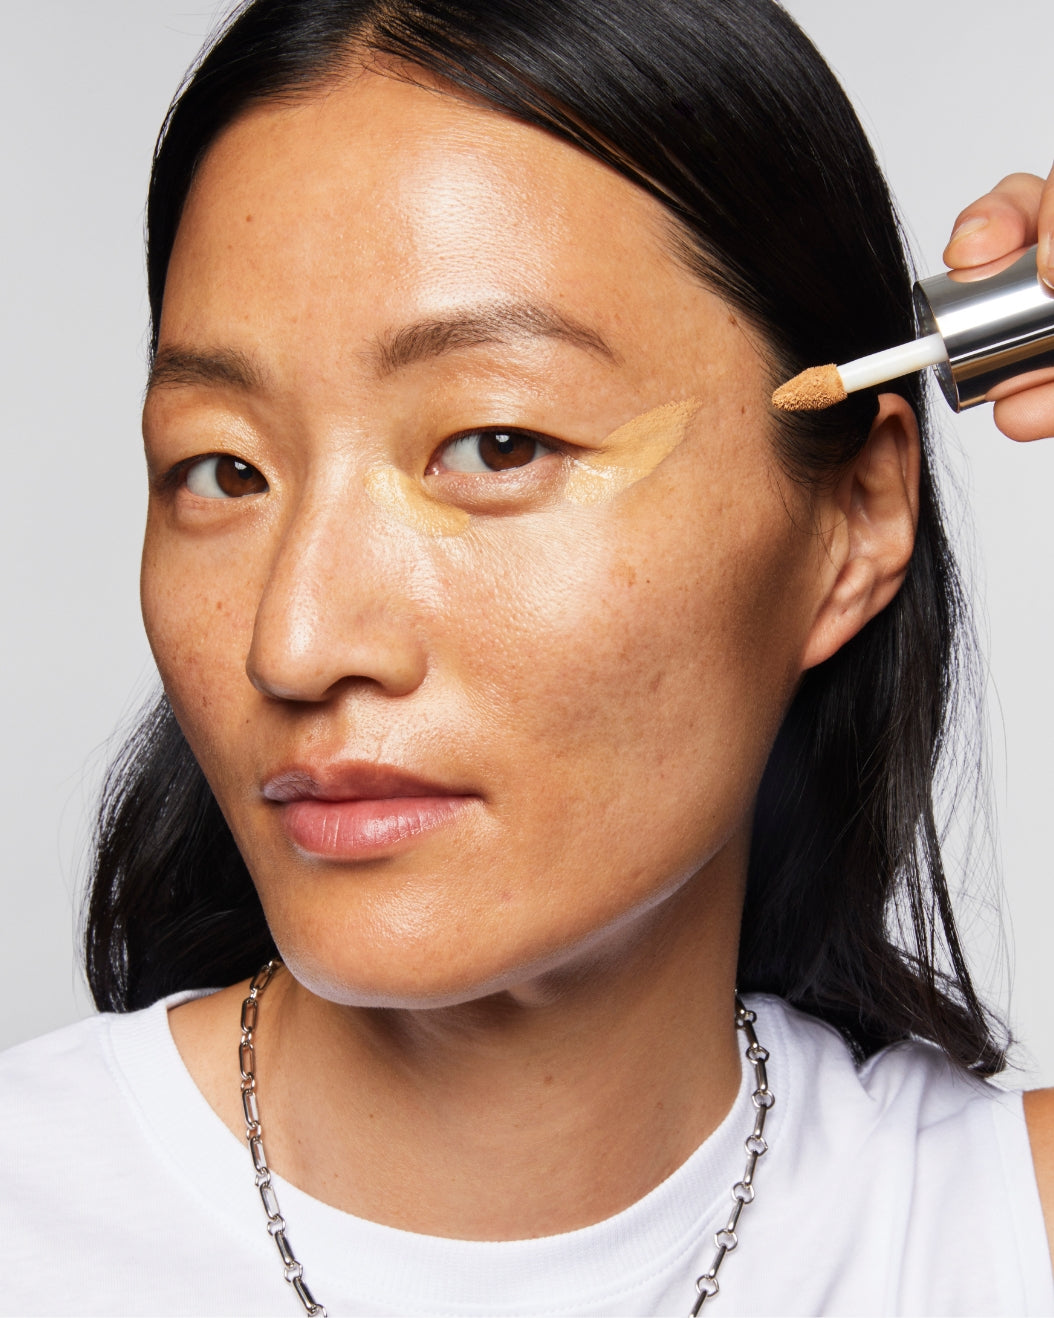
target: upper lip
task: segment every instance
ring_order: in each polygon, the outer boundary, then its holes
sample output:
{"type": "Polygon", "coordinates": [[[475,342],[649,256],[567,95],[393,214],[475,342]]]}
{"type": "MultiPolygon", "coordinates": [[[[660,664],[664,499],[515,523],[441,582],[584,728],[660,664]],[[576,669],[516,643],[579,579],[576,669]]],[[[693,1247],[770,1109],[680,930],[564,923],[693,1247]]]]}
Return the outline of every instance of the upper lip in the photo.
{"type": "Polygon", "coordinates": [[[436,782],[397,767],[369,762],[343,762],[320,766],[293,765],[268,776],[262,785],[262,794],[268,800],[282,803],[308,799],[339,801],[411,797],[468,795],[458,788],[436,782]]]}

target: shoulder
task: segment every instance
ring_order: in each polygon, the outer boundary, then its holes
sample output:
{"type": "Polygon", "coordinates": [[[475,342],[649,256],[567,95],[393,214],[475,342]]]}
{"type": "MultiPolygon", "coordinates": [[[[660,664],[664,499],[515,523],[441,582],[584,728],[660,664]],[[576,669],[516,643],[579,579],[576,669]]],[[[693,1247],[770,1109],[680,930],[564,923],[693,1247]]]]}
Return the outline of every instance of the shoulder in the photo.
{"type": "Polygon", "coordinates": [[[163,1160],[166,1132],[157,1132],[156,1111],[160,1097],[180,1084],[177,1056],[168,1030],[166,998],[143,1010],[119,1014],[100,1014],[0,1053],[0,1186],[0,1231],[34,1248],[45,1239],[61,1203],[75,1217],[83,1208],[82,1191],[85,1186],[118,1213],[123,1194],[163,1160]],[[71,1166],[78,1188],[75,1194],[71,1182],[71,1166]]]}
{"type": "MultiPolygon", "coordinates": [[[[0,1052],[0,1107],[5,1118],[9,1118],[13,1107],[30,1116],[38,1101],[50,1106],[60,1103],[87,1082],[97,1082],[106,1069],[105,1057],[110,1018],[104,1015],[96,1015],[0,1052]],[[34,1100],[34,1108],[20,1106],[30,1099],[34,1100]]],[[[6,1119],[2,1128],[10,1130],[6,1119]]]]}
{"type": "Polygon", "coordinates": [[[129,1106],[124,1095],[119,1068],[113,1063],[110,1033],[116,1017],[95,1016],[0,1053],[0,1183],[5,1187],[0,1206],[0,1227],[6,1239],[31,1258],[43,1258],[42,1242],[55,1219],[56,1205],[69,1200],[71,1172],[96,1184],[108,1177],[107,1159],[113,1150],[129,1146],[129,1106]]]}
{"type": "Polygon", "coordinates": [[[1007,1104],[1008,1096],[993,1085],[960,1070],[936,1046],[913,1040],[888,1046],[859,1064],[845,1039],[832,1025],[798,1010],[777,998],[759,997],[759,1004],[795,1062],[796,1079],[818,1093],[818,1097],[853,1111],[868,1124],[900,1115],[907,1126],[922,1132],[978,1115],[1007,1104]]]}
{"type": "MultiPolygon", "coordinates": [[[[978,1187],[985,1185],[993,1198],[1020,1197],[1033,1203],[1036,1220],[1040,1220],[1021,1095],[962,1071],[938,1048],[922,1041],[907,1041],[887,1047],[858,1065],[841,1034],[823,1022],[778,1003],[770,1028],[788,1057],[789,1099],[805,1104],[803,1131],[834,1155],[853,1158],[860,1166],[873,1164],[876,1174],[901,1176],[906,1190],[928,1180],[949,1186],[963,1180],[978,1187]]],[[[1051,1103],[1048,1129],[1054,1156],[1054,1107],[1051,1103]]],[[[774,1049],[770,1072],[777,1070],[779,1053],[774,1049]]]]}
{"type": "Polygon", "coordinates": [[[1045,1217],[1052,1261],[1054,1263],[1054,1088],[1030,1091],[1024,1095],[1024,1108],[1038,1189],[1045,1217]]]}
{"type": "MultiPolygon", "coordinates": [[[[768,1070],[784,1125],[775,1125],[770,1180],[781,1179],[773,1197],[802,1202],[797,1217],[806,1222],[818,1211],[827,1236],[834,1232],[847,1278],[867,1275],[869,1288],[886,1296],[884,1312],[1054,1312],[1054,1285],[1021,1095],[961,1071],[938,1048],[918,1040],[894,1044],[858,1065],[841,1035],[830,1026],[772,999],[759,1002],[758,1036],[773,1053],[768,1070]],[[1000,1280],[1013,1294],[999,1296],[978,1279],[976,1260],[984,1256],[1003,1257],[1014,1281],[1000,1280]],[[853,1173],[840,1198],[837,1225],[826,1212],[834,1168],[842,1185],[846,1167],[853,1173]]],[[[1054,1172],[1054,1101],[1047,1095],[1043,1129],[1054,1172]]],[[[817,1249],[831,1249],[830,1242],[817,1241],[817,1249]]]]}
{"type": "Polygon", "coordinates": [[[129,1080],[126,1062],[129,1058],[148,1058],[164,1048],[167,1037],[167,1008],[173,999],[164,999],[143,1010],[124,1014],[99,1014],[0,1052],[0,1162],[28,1168],[28,1162],[64,1156],[64,1140],[72,1135],[101,1139],[116,1135],[129,1118],[133,1086],[129,1080]]]}
{"type": "Polygon", "coordinates": [[[217,1119],[183,1065],[169,1029],[168,1010],[190,995],[181,993],[138,1012],[100,1015],[0,1053],[0,1232],[5,1258],[17,1259],[19,1266],[5,1275],[0,1314],[271,1314],[267,1236],[258,1226],[259,1197],[251,1175],[246,1176],[246,1150],[217,1119]]]}

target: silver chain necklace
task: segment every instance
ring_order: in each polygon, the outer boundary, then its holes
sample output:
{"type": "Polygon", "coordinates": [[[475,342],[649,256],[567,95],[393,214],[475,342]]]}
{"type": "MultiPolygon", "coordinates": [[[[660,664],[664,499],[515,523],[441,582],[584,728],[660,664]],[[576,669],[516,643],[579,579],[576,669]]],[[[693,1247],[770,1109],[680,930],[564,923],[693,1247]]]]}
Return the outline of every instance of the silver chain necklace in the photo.
{"type": "MultiPolygon", "coordinates": [[[[239,1056],[241,1099],[246,1125],[246,1137],[255,1172],[255,1180],[267,1218],[267,1228],[280,1254],[284,1274],[309,1318],[327,1318],[327,1309],[316,1301],[303,1277],[303,1267],[290,1246],[264,1149],[257,1094],[254,1036],[257,1026],[259,998],[282,963],[278,958],[270,960],[251,980],[249,994],[242,1004],[239,1056]]],[[[719,1293],[717,1274],[727,1254],[738,1246],[737,1226],[744,1206],[754,1201],[754,1174],[758,1160],[769,1148],[763,1134],[767,1112],[776,1101],[769,1087],[765,1065],[770,1053],[759,1044],[753,1027],[757,1013],[745,1007],[737,994],[735,1000],[735,1025],[747,1038],[746,1058],[753,1065],[756,1085],[751,1097],[754,1109],[753,1130],[744,1143],[747,1155],[744,1176],[732,1186],[733,1207],[725,1226],[714,1235],[716,1251],[709,1268],[696,1279],[697,1298],[689,1314],[696,1318],[706,1301],[719,1293]]]]}

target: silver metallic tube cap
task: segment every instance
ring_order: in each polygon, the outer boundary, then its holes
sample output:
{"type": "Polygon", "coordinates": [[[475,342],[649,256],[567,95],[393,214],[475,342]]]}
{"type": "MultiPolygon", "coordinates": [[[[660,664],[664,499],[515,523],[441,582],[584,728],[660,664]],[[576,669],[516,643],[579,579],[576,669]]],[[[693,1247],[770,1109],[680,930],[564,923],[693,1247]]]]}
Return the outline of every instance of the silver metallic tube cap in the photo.
{"type": "Polygon", "coordinates": [[[989,390],[1003,382],[1030,371],[1054,366],[1054,293],[1038,278],[1035,247],[1031,248],[1001,271],[986,277],[966,280],[945,273],[916,282],[913,293],[920,333],[940,333],[947,349],[949,359],[935,368],[938,382],[950,406],[957,412],[985,401],[989,390]]]}

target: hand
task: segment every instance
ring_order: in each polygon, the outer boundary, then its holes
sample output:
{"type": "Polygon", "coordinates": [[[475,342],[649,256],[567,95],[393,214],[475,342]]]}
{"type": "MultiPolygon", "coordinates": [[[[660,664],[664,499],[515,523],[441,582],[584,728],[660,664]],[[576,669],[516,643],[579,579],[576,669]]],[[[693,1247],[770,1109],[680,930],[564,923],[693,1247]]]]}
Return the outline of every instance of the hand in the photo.
{"type": "MultiPolygon", "coordinates": [[[[953,269],[969,269],[999,258],[1015,250],[1038,242],[1038,264],[1040,276],[1054,290],[1054,169],[1046,181],[1032,174],[1013,174],[1002,180],[993,190],[964,209],[956,219],[951,238],[944,252],[945,263],[953,269]]],[[[1054,381],[1030,387],[995,402],[993,416],[998,428],[1014,440],[1025,441],[1054,436],[1054,381]]]]}

